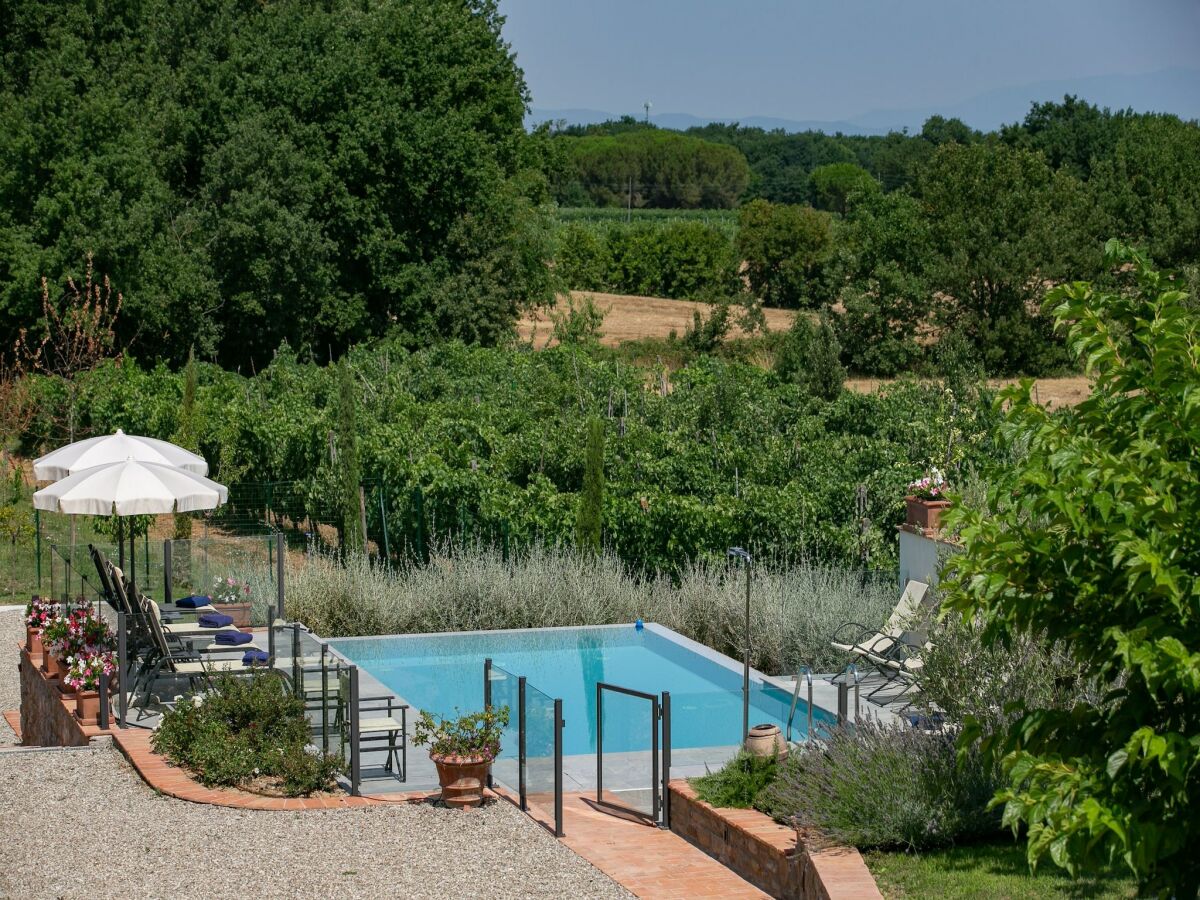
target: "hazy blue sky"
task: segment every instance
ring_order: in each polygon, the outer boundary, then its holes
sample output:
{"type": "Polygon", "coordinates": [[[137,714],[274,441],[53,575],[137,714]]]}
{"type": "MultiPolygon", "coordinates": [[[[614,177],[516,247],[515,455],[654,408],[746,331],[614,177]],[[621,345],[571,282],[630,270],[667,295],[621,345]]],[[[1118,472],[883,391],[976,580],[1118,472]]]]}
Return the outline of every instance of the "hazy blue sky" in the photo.
{"type": "Polygon", "coordinates": [[[652,100],[655,112],[684,112],[717,117],[761,115],[801,119],[844,119],[873,110],[951,104],[998,87],[1085,76],[1144,73],[1170,67],[1200,68],[1200,0],[822,0],[741,0],[501,0],[501,10],[509,18],[504,32],[525,71],[536,108],[592,108],[640,115],[643,100],[652,100]]]}

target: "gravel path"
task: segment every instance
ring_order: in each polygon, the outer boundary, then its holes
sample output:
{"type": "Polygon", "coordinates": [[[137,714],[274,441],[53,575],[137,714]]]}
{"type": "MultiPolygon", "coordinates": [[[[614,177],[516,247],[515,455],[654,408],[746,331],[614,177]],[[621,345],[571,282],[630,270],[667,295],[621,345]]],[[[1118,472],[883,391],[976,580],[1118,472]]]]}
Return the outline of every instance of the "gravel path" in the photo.
{"type": "MultiPolygon", "coordinates": [[[[24,605],[0,606],[0,711],[18,710],[20,706],[19,680],[17,670],[19,655],[17,644],[25,640],[25,633],[23,615],[24,605]]],[[[14,745],[17,741],[15,734],[4,720],[0,717],[0,746],[14,745]]]]}
{"type": "MultiPolygon", "coordinates": [[[[98,746],[79,750],[0,750],[0,898],[254,897],[259,898],[341,897],[488,898],[580,897],[624,899],[632,896],[505,801],[468,813],[425,806],[394,806],[323,812],[268,812],[235,810],[184,802],[158,795],[141,780],[113,746],[98,746]]],[[[20,613],[0,609],[0,711],[19,708],[16,643],[25,637],[20,613]]],[[[0,720],[0,746],[15,743],[13,732],[0,720]]]]}
{"type": "Polygon", "coordinates": [[[0,897],[248,897],[263,898],[308,897],[504,898],[559,897],[629,898],[625,891],[506,802],[467,813],[424,806],[399,806],[324,812],[254,812],[192,804],[157,795],[142,782],[113,747],[80,750],[0,753],[0,897]],[[95,866],[95,851],[112,864],[95,866]]]}

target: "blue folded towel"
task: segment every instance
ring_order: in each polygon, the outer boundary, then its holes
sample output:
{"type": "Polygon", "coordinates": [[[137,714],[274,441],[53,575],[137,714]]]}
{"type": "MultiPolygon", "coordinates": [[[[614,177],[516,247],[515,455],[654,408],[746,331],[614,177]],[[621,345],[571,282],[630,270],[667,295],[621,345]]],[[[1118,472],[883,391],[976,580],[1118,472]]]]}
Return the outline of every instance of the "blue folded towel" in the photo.
{"type": "Polygon", "coordinates": [[[215,644],[235,646],[251,642],[254,637],[250,634],[237,631],[220,631],[215,636],[215,644]]]}
{"type": "Polygon", "coordinates": [[[201,627],[210,628],[220,628],[233,624],[233,617],[220,613],[204,613],[199,616],[198,623],[201,627]]]}
{"type": "Polygon", "coordinates": [[[211,597],[200,595],[192,595],[181,598],[175,602],[176,607],[183,609],[194,609],[206,606],[211,605],[211,597]]]}
{"type": "Polygon", "coordinates": [[[246,651],[243,657],[242,664],[248,666],[267,663],[269,659],[268,653],[265,651],[255,649],[246,651]]]}

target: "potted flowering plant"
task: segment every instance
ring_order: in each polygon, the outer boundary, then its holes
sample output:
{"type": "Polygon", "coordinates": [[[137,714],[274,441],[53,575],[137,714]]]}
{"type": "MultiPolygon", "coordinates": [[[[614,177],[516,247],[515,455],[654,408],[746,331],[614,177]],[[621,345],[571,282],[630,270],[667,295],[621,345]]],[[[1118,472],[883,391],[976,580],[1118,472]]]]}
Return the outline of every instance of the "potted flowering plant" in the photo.
{"type": "MultiPolygon", "coordinates": [[[[109,650],[98,652],[84,653],[73,657],[64,677],[64,681],[75,693],[76,717],[85,724],[99,724],[100,694],[99,690],[101,675],[113,676],[117,670],[113,654],[109,650]]],[[[109,685],[110,693],[115,687],[115,679],[109,685]]]]}
{"type": "Polygon", "coordinates": [[[952,505],[945,497],[945,493],[948,488],[944,475],[938,468],[932,468],[921,478],[909,484],[909,494],[906,498],[907,524],[921,529],[940,530],[940,518],[943,511],[952,505]]]}
{"type": "Polygon", "coordinates": [[[251,626],[251,589],[249,583],[240,581],[230,576],[216,578],[213,584],[211,595],[213,605],[220,608],[220,611],[232,617],[234,626],[241,628],[251,626]]]}
{"type": "Polygon", "coordinates": [[[447,719],[423,711],[415,725],[413,743],[418,746],[428,746],[431,759],[437,768],[443,803],[456,808],[479,807],[483,801],[482,793],[492,762],[499,753],[502,731],[509,721],[509,709],[505,706],[447,719]]]}
{"type": "Polygon", "coordinates": [[[70,617],[55,613],[47,620],[42,630],[41,637],[43,648],[42,668],[48,678],[59,678],[64,670],[65,649],[71,638],[72,623],[70,617]]]}
{"type": "Polygon", "coordinates": [[[55,614],[57,609],[56,605],[47,600],[40,597],[34,596],[26,606],[25,613],[25,622],[27,635],[26,648],[30,654],[41,654],[43,650],[41,634],[44,628],[55,614]]]}

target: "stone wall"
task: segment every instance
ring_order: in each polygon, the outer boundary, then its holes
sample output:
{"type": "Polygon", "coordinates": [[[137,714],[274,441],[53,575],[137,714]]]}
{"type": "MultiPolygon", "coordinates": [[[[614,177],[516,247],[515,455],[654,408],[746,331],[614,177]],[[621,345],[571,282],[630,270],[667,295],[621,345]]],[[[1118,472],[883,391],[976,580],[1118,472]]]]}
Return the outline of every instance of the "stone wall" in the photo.
{"type": "Polygon", "coordinates": [[[94,726],[85,729],[73,714],[74,700],[64,700],[56,680],[47,679],[40,669],[41,655],[32,656],[22,647],[18,663],[20,682],[22,743],[26,745],[45,746],[83,746],[88,744],[93,732],[100,733],[94,726]]]}
{"type": "Polygon", "coordinates": [[[882,897],[859,853],[849,847],[811,851],[800,844],[796,830],[780,825],[756,810],[717,809],[698,799],[694,790],[685,780],[670,782],[670,828],[771,896],[783,900],[870,900],[882,897]]]}

